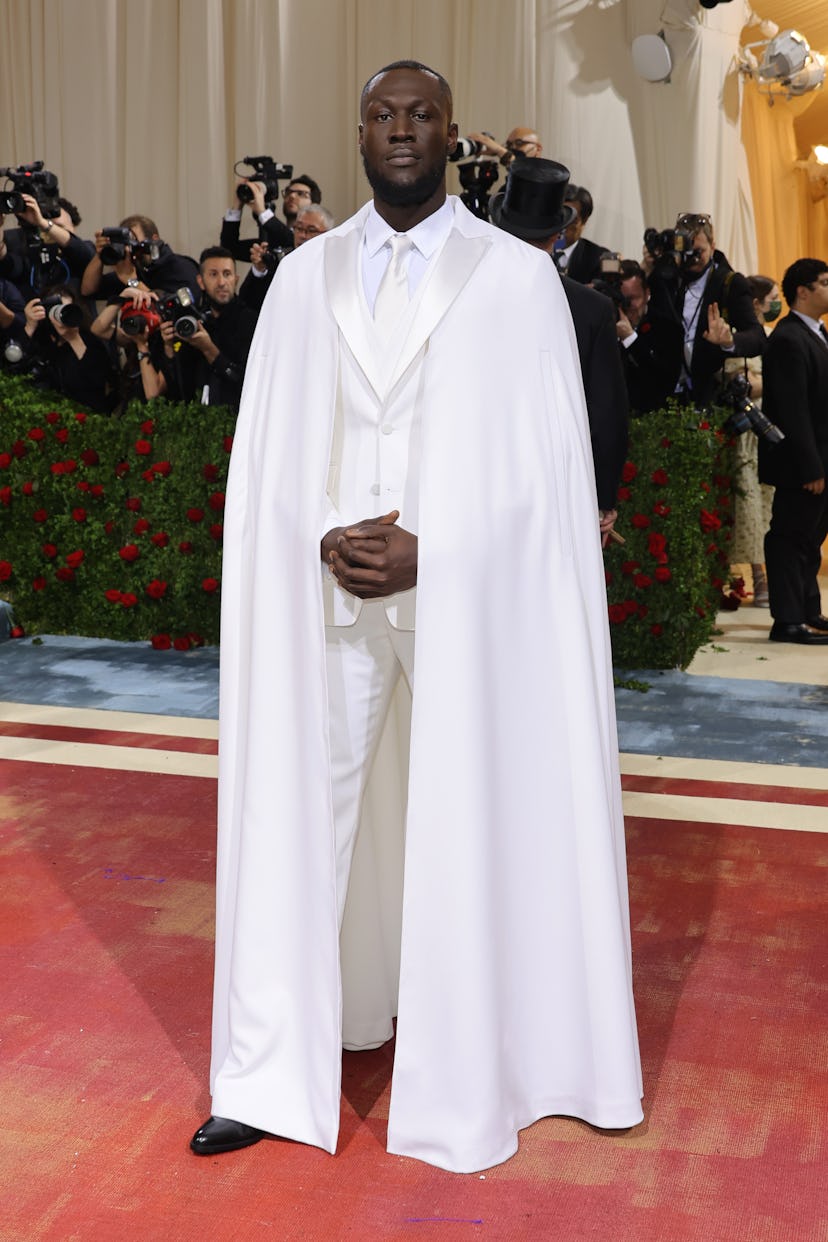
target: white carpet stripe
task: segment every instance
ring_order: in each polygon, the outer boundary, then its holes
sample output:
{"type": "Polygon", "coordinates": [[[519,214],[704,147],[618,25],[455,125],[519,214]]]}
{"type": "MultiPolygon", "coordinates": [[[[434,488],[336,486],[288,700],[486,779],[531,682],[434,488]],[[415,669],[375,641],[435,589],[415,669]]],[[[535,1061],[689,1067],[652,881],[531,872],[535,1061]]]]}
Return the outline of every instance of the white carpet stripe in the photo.
{"type": "Polygon", "coordinates": [[[94,709],[85,709],[56,706],[21,704],[9,701],[0,701],[0,721],[48,726],[63,726],[170,736],[214,739],[218,737],[218,721],[214,719],[183,717],[94,709]]]}
{"type": "Polygon", "coordinates": [[[746,762],[622,753],[620,757],[621,774],[674,779],[689,779],[828,791],[828,769],[822,768],[750,763],[746,762]]]}
{"type": "Polygon", "coordinates": [[[144,773],[215,778],[217,774],[217,756],[172,751],[144,749],[20,737],[0,737],[0,760],[4,759],[79,767],[92,767],[144,773]]]}
{"type": "Polygon", "coordinates": [[[649,818],[698,822],[823,833],[828,833],[828,808],[771,802],[757,802],[742,800],[654,793],[626,792],[623,796],[624,815],[649,818]]]}

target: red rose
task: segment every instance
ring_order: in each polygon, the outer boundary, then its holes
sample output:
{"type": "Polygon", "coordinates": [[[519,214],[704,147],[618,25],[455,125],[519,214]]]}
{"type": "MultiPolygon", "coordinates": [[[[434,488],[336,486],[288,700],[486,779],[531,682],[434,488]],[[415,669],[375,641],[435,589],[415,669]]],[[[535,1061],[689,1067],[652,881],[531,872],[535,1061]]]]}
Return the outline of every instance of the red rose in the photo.
{"type": "Polygon", "coordinates": [[[631,575],[640,568],[640,563],[636,561],[626,561],[622,563],[622,572],[626,575],[631,575]]]}
{"type": "Polygon", "coordinates": [[[660,468],[651,473],[651,481],[655,484],[661,486],[666,485],[669,481],[667,473],[663,468],[660,468]]]}
{"type": "Polygon", "coordinates": [[[186,636],[175,637],[173,645],[175,650],[182,651],[187,651],[190,647],[190,639],[186,636]]]}
{"type": "Polygon", "coordinates": [[[138,601],[137,597],[133,592],[121,593],[119,601],[124,608],[130,608],[136,605],[138,601]]]}
{"type": "Polygon", "coordinates": [[[629,488],[622,486],[618,488],[617,495],[617,499],[620,501],[626,501],[630,499],[631,493],[629,488]]]}
{"type": "Polygon", "coordinates": [[[621,478],[624,483],[629,483],[633,481],[637,475],[638,469],[633,462],[627,461],[623,466],[621,478]]]}
{"type": "Polygon", "coordinates": [[[5,560],[0,560],[0,581],[7,581],[11,576],[13,571],[13,567],[11,563],[5,560]]]}
{"type": "Polygon", "coordinates": [[[141,430],[147,435],[151,435],[155,429],[155,425],[154,421],[150,419],[143,422],[141,426],[141,430]]]}
{"type": "Polygon", "coordinates": [[[208,577],[202,580],[202,589],[209,594],[215,592],[218,588],[219,582],[214,578],[208,577]]]}
{"type": "Polygon", "coordinates": [[[114,603],[119,603],[121,598],[121,592],[117,589],[107,589],[105,592],[105,596],[108,601],[114,603]]]}
{"type": "Polygon", "coordinates": [[[141,499],[137,497],[129,497],[125,502],[125,508],[129,511],[136,512],[140,511],[142,504],[141,499]]]}
{"type": "Polygon", "coordinates": [[[114,523],[112,520],[108,520],[104,525],[104,529],[107,534],[111,534],[114,529],[114,523]]]}
{"type": "Polygon", "coordinates": [[[84,559],[85,553],[79,549],[67,555],[65,559],[67,564],[73,569],[78,567],[84,559]]]}
{"type": "Polygon", "coordinates": [[[60,421],[60,414],[55,411],[51,411],[45,415],[46,421],[53,425],[60,421]]]}
{"type": "Polygon", "coordinates": [[[649,610],[647,606],[643,604],[638,606],[637,613],[638,616],[643,619],[648,615],[649,610]]]}
{"type": "Polygon", "coordinates": [[[68,429],[62,428],[55,432],[55,439],[64,445],[68,440],[68,434],[69,436],[68,429]]]}
{"type": "Polygon", "coordinates": [[[626,616],[633,616],[638,612],[639,606],[635,600],[625,600],[622,605],[625,611],[626,616]]]}
{"type": "Polygon", "coordinates": [[[154,649],[159,650],[169,650],[173,644],[169,634],[162,633],[153,635],[151,639],[151,644],[154,649]]]}
{"type": "Polygon", "coordinates": [[[74,581],[75,575],[73,569],[67,566],[57,568],[55,575],[58,581],[64,582],[68,583],[74,581]]]}
{"type": "Polygon", "coordinates": [[[104,493],[104,489],[103,485],[99,484],[93,484],[90,489],[90,494],[96,498],[100,498],[104,493]]]}
{"type": "Polygon", "coordinates": [[[650,526],[650,518],[642,513],[637,513],[632,516],[632,525],[638,529],[645,529],[650,526]]]}
{"type": "Polygon", "coordinates": [[[14,639],[19,638],[25,636],[25,632],[24,628],[20,625],[15,625],[10,632],[10,637],[14,639]]]}
{"type": "Polygon", "coordinates": [[[706,532],[710,532],[721,528],[721,521],[716,515],[704,509],[700,510],[700,521],[701,529],[706,532]]]}
{"type": "Polygon", "coordinates": [[[189,520],[194,523],[197,523],[202,521],[204,517],[204,511],[199,508],[189,508],[186,515],[189,520]]]}
{"type": "Polygon", "coordinates": [[[223,536],[223,524],[219,523],[215,523],[210,526],[209,531],[211,537],[215,540],[221,540],[223,536]]]}
{"type": "Polygon", "coordinates": [[[654,574],[655,580],[659,582],[665,582],[670,581],[672,576],[671,571],[668,567],[661,565],[655,569],[654,574]]]}
{"type": "Polygon", "coordinates": [[[614,604],[609,606],[608,613],[610,622],[614,624],[620,624],[624,622],[626,618],[626,610],[623,605],[614,604]]]}
{"type": "Polygon", "coordinates": [[[152,468],[148,468],[148,469],[142,472],[142,476],[145,481],[149,483],[153,482],[155,476],[154,472],[152,468]]]}
{"type": "Polygon", "coordinates": [[[611,572],[605,569],[605,584],[610,586],[613,580],[613,576],[611,572]]]}
{"type": "Polygon", "coordinates": [[[65,462],[54,462],[50,467],[50,472],[55,475],[62,475],[65,471],[65,462]]]}
{"type": "Polygon", "coordinates": [[[32,515],[33,520],[38,523],[44,523],[48,518],[48,512],[42,508],[35,511],[32,515]]]}
{"type": "Polygon", "coordinates": [[[151,536],[151,541],[155,546],[164,547],[169,543],[169,536],[164,532],[158,532],[151,536]]]}
{"type": "Polygon", "coordinates": [[[169,475],[171,468],[171,463],[168,461],[162,461],[154,464],[152,467],[154,473],[165,477],[169,475]]]}
{"type": "Polygon", "coordinates": [[[76,484],[77,490],[80,490],[82,492],[89,492],[90,488],[90,484],[86,481],[82,480],[76,484]]]}
{"type": "Polygon", "coordinates": [[[130,466],[128,462],[122,461],[115,466],[114,472],[117,478],[122,478],[130,471],[130,466]]]}
{"type": "Polygon", "coordinates": [[[11,454],[5,452],[0,454],[0,469],[7,469],[11,464],[13,459],[11,454]]]}
{"type": "Polygon", "coordinates": [[[183,554],[189,554],[192,550],[192,544],[188,541],[183,541],[179,543],[179,551],[183,554]]]}
{"type": "Polygon", "coordinates": [[[232,448],[233,442],[233,435],[226,435],[223,440],[223,447],[226,453],[230,453],[232,448]]]}
{"type": "Polygon", "coordinates": [[[42,545],[42,551],[45,556],[50,559],[54,558],[57,554],[57,547],[52,543],[46,543],[42,545]]]}
{"type": "Polygon", "coordinates": [[[138,455],[146,455],[150,454],[152,450],[152,446],[150,442],[143,439],[138,439],[135,444],[135,450],[138,455]]]}
{"type": "Polygon", "coordinates": [[[663,628],[661,624],[655,623],[650,626],[650,633],[656,637],[660,637],[663,632],[663,628]]]}
{"type": "Polygon", "coordinates": [[[648,537],[648,550],[651,555],[655,556],[659,556],[665,551],[667,542],[665,536],[659,532],[651,531],[648,537]]]}
{"type": "Polygon", "coordinates": [[[145,533],[150,528],[150,524],[148,520],[144,518],[139,518],[134,524],[133,529],[134,533],[138,535],[145,533]]]}
{"type": "Polygon", "coordinates": [[[75,417],[76,421],[83,423],[87,420],[87,416],[85,412],[76,412],[75,417]]]}
{"type": "Polygon", "coordinates": [[[28,432],[28,438],[36,442],[42,441],[45,437],[45,433],[41,427],[35,427],[28,432]]]}
{"type": "Polygon", "coordinates": [[[17,439],[12,446],[12,452],[16,458],[20,459],[26,456],[28,450],[23,440],[17,439]]]}
{"type": "Polygon", "coordinates": [[[667,448],[671,447],[671,441],[668,437],[663,437],[661,441],[661,447],[667,448]]]}
{"type": "Polygon", "coordinates": [[[699,429],[706,430],[710,428],[710,422],[706,420],[699,422],[699,429]]]}
{"type": "Polygon", "coordinates": [[[204,646],[204,638],[200,635],[196,633],[190,632],[187,636],[191,646],[204,646]]]}
{"type": "Polygon", "coordinates": [[[224,492],[214,492],[209,498],[209,507],[215,511],[222,511],[225,505],[225,496],[224,492]]]}
{"type": "Polygon", "coordinates": [[[34,485],[32,481],[28,481],[23,483],[21,490],[22,494],[26,496],[31,496],[34,492],[34,485]]]}
{"type": "Polygon", "coordinates": [[[168,582],[160,580],[154,578],[145,588],[147,595],[153,599],[161,599],[166,594],[168,582]]]}
{"type": "Polygon", "coordinates": [[[46,578],[42,576],[39,576],[32,580],[32,589],[36,591],[40,591],[46,588],[47,584],[46,578]]]}
{"type": "Polygon", "coordinates": [[[700,486],[702,490],[706,493],[710,493],[710,486],[707,482],[702,482],[700,486]]]}
{"type": "Polygon", "coordinates": [[[99,463],[99,456],[95,449],[85,449],[80,454],[81,459],[86,465],[91,466],[99,463]]]}
{"type": "Polygon", "coordinates": [[[647,574],[639,573],[633,576],[634,585],[639,588],[649,588],[652,584],[652,580],[647,574]]]}
{"type": "Polygon", "coordinates": [[[212,464],[206,464],[202,470],[202,474],[205,480],[209,482],[214,482],[218,477],[218,470],[216,466],[212,464]]]}
{"type": "Polygon", "coordinates": [[[669,515],[671,511],[671,507],[661,502],[657,502],[654,506],[653,512],[658,516],[665,517],[669,515]]]}
{"type": "Polygon", "coordinates": [[[72,511],[72,516],[74,521],[81,523],[85,521],[87,516],[87,511],[83,508],[74,508],[72,511]]]}
{"type": "Polygon", "coordinates": [[[0,491],[0,503],[6,506],[10,505],[12,498],[12,490],[10,486],[4,486],[0,491]]]}
{"type": "Polygon", "coordinates": [[[119,550],[119,555],[121,559],[127,562],[134,562],[140,555],[140,551],[135,544],[127,544],[119,550]]]}

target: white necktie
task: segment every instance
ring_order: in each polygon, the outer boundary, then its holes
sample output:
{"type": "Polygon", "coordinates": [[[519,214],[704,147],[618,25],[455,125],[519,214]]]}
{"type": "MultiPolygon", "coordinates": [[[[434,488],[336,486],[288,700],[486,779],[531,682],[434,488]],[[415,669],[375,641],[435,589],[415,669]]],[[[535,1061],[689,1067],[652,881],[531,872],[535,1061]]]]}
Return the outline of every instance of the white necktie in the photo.
{"type": "Polygon", "coordinates": [[[374,308],[374,320],[385,335],[390,335],[408,305],[409,300],[408,283],[408,258],[413,244],[406,234],[395,234],[390,239],[391,257],[377,292],[374,308]]]}

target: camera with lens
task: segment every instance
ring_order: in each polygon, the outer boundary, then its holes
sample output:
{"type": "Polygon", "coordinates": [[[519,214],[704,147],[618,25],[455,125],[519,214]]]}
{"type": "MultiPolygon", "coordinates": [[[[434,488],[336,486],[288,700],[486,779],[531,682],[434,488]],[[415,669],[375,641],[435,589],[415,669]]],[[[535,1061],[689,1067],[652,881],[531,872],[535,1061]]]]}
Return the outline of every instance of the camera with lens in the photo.
{"type": "Polygon", "coordinates": [[[592,287],[612,301],[614,309],[616,324],[619,320],[622,313],[626,317],[630,305],[630,299],[621,291],[621,272],[608,271],[600,278],[593,280],[592,287]]]}
{"type": "Polygon", "coordinates": [[[467,137],[462,137],[457,139],[455,150],[448,155],[449,162],[457,162],[479,156],[484,150],[483,144],[474,139],[467,137]]]}
{"type": "Polygon", "coordinates": [[[0,214],[18,213],[27,209],[22,194],[29,194],[35,198],[43,216],[48,219],[56,219],[60,212],[58,179],[54,173],[44,169],[44,164],[42,160],[30,164],[13,167],[9,166],[0,168],[0,177],[4,177],[12,183],[13,189],[0,191],[0,214]]]}
{"type": "Polygon", "coordinates": [[[461,202],[476,216],[484,220],[489,220],[489,201],[491,189],[498,180],[499,172],[497,161],[488,159],[462,164],[458,168],[459,179],[463,191],[460,196],[461,202]]]}
{"type": "Polygon", "coordinates": [[[731,411],[724,425],[724,430],[733,435],[740,435],[749,430],[764,438],[770,443],[779,443],[786,438],[784,434],[749,398],[749,378],[743,373],[736,373],[724,387],[719,398],[720,403],[731,411]]]}
{"type": "Polygon", "coordinates": [[[185,341],[192,337],[204,323],[207,317],[206,313],[197,306],[190,290],[186,286],[159,299],[158,310],[162,320],[173,323],[175,336],[185,341]]]}
{"type": "Polygon", "coordinates": [[[646,228],[643,237],[645,249],[656,261],[662,260],[673,264],[688,265],[698,258],[698,251],[693,248],[694,234],[684,229],[676,228],[659,231],[654,228],[646,228]]]}
{"type": "MultiPolygon", "coordinates": [[[[278,180],[291,180],[294,166],[275,162],[271,156],[246,156],[233,167],[237,176],[246,176],[250,180],[261,182],[264,186],[264,196],[266,203],[278,199],[278,180]],[[247,165],[253,173],[239,172],[239,165],[247,165]]],[[[237,195],[240,202],[249,203],[253,201],[253,191],[249,185],[240,185],[237,189],[237,195]]]]}
{"type": "Polygon", "coordinates": [[[104,265],[113,266],[122,261],[126,256],[126,248],[134,246],[134,239],[131,229],[124,227],[108,227],[101,230],[103,236],[108,239],[106,244],[99,253],[100,260],[104,265]]]}
{"type": "Polygon", "coordinates": [[[119,326],[122,332],[129,336],[139,336],[145,333],[151,334],[159,328],[161,321],[161,316],[154,305],[146,306],[139,306],[128,300],[121,308],[119,314],[119,326]]]}
{"type": "Polygon", "coordinates": [[[67,327],[78,327],[83,323],[84,315],[81,307],[72,302],[64,302],[58,293],[40,298],[40,302],[46,312],[48,320],[55,324],[67,327]]]}

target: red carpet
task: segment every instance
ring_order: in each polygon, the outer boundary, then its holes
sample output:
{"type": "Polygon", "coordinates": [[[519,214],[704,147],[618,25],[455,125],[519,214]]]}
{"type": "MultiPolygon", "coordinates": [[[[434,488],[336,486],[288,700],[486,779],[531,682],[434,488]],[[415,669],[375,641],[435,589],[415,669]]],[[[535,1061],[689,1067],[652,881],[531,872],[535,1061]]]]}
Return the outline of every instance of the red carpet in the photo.
{"type": "MultiPolygon", "coordinates": [[[[247,1151],[209,1160],[190,1156],[187,1139],[207,1113],[215,795],[213,779],[0,760],[0,820],[2,824],[2,1100],[0,1239],[11,1240],[297,1239],[372,1242],[376,1239],[599,1240],[603,1242],[819,1242],[828,1238],[826,1195],[826,1002],[825,890],[828,838],[822,834],[634,818],[628,821],[636,983],[647,1099],[645,1124],[628,1134],[604,1134],[567,1119],[548,1119],[523,1132],[518,1156],[481,1176],[456,1176],[384,1152],[392,1048],[345,1056],[342,1134],[338,1156],[271,1139],[247,1151]]],[[[188,750],[186,738],[129,735],[129,745],[188,750]]],[[[735,797],[781,797],[775,787],[763,794],[745,787],[735,797]]],[[[116,739],[85,730],[96,744],[116,739]]]]}

